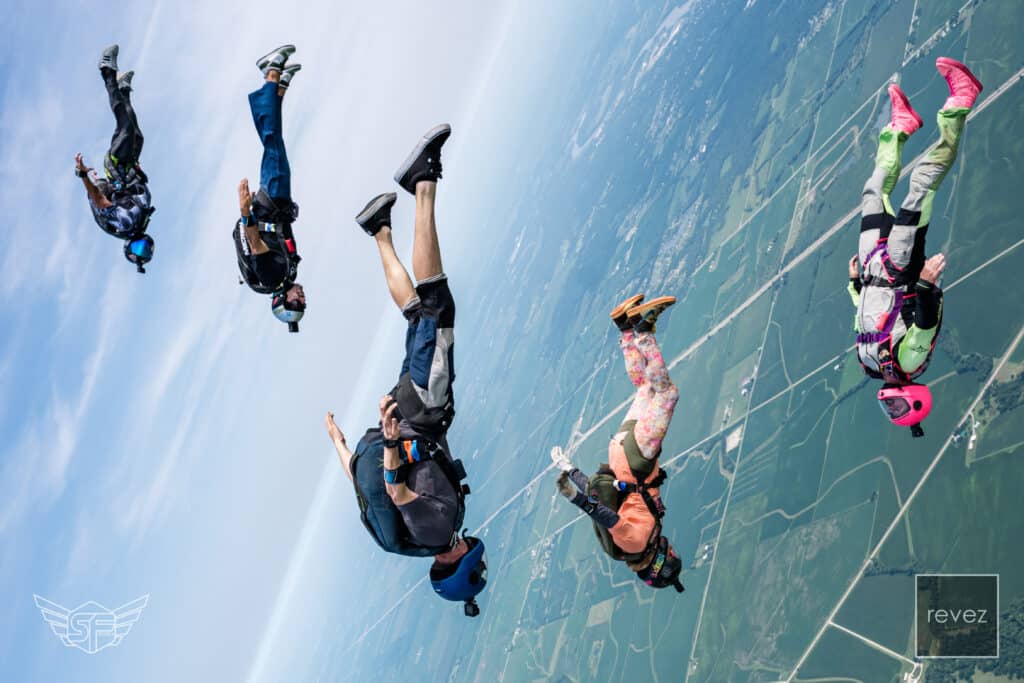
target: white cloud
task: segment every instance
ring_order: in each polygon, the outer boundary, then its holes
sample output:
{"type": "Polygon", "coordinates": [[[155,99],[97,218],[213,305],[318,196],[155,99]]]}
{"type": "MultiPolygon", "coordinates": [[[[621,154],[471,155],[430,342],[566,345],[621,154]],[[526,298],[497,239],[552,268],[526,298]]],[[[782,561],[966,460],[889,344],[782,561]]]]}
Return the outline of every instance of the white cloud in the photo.
{"type": "MultiPolygon", "coordinates": [[[[51,377],[52,388],[48,408],[27,422],[11,448],[3,450],[4,467],[0,477],[0,491],[5,499],[4,512],[0,516],[0,530],[6,529],[21,518],[30,505],[49,504],[64,491],[68,470],[91,407],[95,387],[110,351],[116,325],[127,305],[126,298],[112,280],[107,286],[98,305],[101,313],[91,352],[84,360],[81,370],[81,381],[76,383],[71,396],[64,396],[58,386],[58,378],[65,387],[67,378],[51,377]]],[[[87,340],[80,337],[78,341],[86,348],[87,340]]]]}

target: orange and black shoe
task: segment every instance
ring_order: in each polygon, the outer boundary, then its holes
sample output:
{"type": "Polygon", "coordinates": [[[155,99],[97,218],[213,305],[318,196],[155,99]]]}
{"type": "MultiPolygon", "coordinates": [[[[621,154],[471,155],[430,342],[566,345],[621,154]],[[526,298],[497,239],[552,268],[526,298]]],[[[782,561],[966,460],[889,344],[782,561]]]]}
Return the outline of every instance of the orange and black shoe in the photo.
{"type": "Polygon", "coordinates": [[[632,325],[629,321],[628,310],[635,307],[644,299],[644,294],[637,294],[623,301],[619,304],[611,311],[610,316],[617,327],[620,331],[626,331],[632,329],[632,325]]]}
{"type": "Polygon", "coordinates": [[[675,296],[662,296],[651,300],[644,304],[630,308],[627,313],[629,323],[637,333],[654,333],[656,329],[656,323],[659,316],[677,301],[675,296]]]}

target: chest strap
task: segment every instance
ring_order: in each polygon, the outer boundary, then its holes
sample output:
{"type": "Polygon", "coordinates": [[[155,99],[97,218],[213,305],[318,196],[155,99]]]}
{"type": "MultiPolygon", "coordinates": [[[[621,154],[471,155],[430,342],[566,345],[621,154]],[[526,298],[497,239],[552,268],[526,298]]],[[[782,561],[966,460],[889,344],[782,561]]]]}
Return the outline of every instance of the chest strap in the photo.
{"type": "Polygon", "coordinates": [[[660,487],[668,477],[664,470],[660,470],[658,474],[650,482],[644,483],[637,483],[621,481],[616,479],[614,483],[615,488],[620,492],[626,494],[635,493],[639,494],[654,518],[658,520],[662,519],[665,513],[665,508],[660,495],[651,495],[650,490],[660,487]]]}

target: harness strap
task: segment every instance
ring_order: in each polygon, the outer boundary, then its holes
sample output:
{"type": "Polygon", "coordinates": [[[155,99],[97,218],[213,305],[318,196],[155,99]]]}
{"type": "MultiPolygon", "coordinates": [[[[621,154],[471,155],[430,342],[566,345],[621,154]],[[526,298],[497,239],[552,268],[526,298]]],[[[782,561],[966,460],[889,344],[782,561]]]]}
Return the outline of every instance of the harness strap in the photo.
{"type": "Polygon", "coordinates": [[[869,252],[864,259],[862,264],[862,268],[866,268],[866,265],[872,260],[874,256],[880,252],[884,252],[887,256],[887,237],[877,239],[875,246],[869,252]]]}
{"type": "Polygon", "coordinates": [[[660,544],[660,540],[662,528],[660,522],[660,517],[659,520],[652,532],[647,544],[642,554],[645,556],[653,550],[657,546],[660,544]]]}
{"type": "MultiPolygon", "coordinates": [[[[619,480],[615,480],[615,486],[619,491],[627,493],[637,493],[650,488],[657,488],[661,486],[668,477],[664,470],[660,470],[658,474],[649,482],[627,482],[619,480]]],[[[599,470],[598,473],[615,474],[610,468],[606,470],[599,470]]]]}
{"type": "Polygon", "coordinates": [[[867,332],[857,333],[857,344],[885,344],[884,360],[880,363],[882,370],[882,376],[893,375],[902,379],[907,379],[911,377],[901,369],[896,362],[891,347],[892,340],[891,333],[901,313],[904,301],[914,295],[908,295],[897,288],[894,292],[893,305],[879,322],[879,329],[874,332],[867,332]]]}
{"type": "Polygon", "coordinates": [[[902,308],[905,296],[902,291],[896,290],[894,294],[893,305],[880,321],[878,331],[874,332],[859,333],[857,336],[858,343],[880,343],[890,338],[891,333],[902,308]]]}
{"type": "Polygon", "coordinates": [[[901,269],[894,265],[888,250],[888,237],[882,237],[877,240],[875,245],[872,250],[868,252],[861,266],[861,280],[863,284],[870,285],[874,284],[875,278],[868,276],[866,272],[867,267],[870,262],[876,255],[881,254],[881,259],[883,263],[883,271],[886,280],[889,286],[896,287],[896,277],[890,274],[890,266],[897,271],[901,271],[901,269]]]}
{"type": "Polygon", "coordinates": [[[660,520],[665,514],[666,510],[660,496],[653,496],[645,489],[640,492],[640,494],[642,499],[650,512],[655,519],[660,520]]]}
{"type": "Polygon", "coordinates": [[[661,469],[658,474],[650,482],[644,483],[623,482],[617,479],[614,483],[615,487],[621,492],[626,494],[635,493],[639,494],[650,512],[658,521],[665,515],[665,508],[660,496],[652,496],[648,490],[660,487],[666,479],[668,475],[661,469]]]}
{"type": "Polygon", "coordinates": [[[870,333],[858,333],[856,340],[858,344],[863,344],[880,343],[888,338],[888,334],[880,332],[872,332],[870,333]]]}

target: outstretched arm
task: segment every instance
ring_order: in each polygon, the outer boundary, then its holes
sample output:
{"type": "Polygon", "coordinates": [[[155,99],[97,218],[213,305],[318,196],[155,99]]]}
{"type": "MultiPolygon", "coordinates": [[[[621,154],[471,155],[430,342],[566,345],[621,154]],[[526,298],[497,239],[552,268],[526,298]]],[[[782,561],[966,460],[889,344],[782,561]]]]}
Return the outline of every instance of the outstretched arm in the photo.
{"type": "Polygon", "coordinates": [[[559,492],[573,504],[578,507],[596,522],[607,528],[611,528],[619,524],[620,520],[618,513],[602,504],[596,497],[584,495],[581,488],[585,488],[587,480],[585,475],[577,469],[568,472],[562,471],[557,482],[559,492]]]}
{"type": "Polygon", "coordinates": [[[249,187],[247,178],[243,178],[240,182],[238,192],[241,221],[246,239],[253,255],[260,255],[268,252],[269,248],[260,236],[257,222],[252,215],[253,196],[249,187]]]}
{"type": "Polygon", "coordinates": [[[619,521],[619,517],[617,513],[601,503],[596,497],[586,495],[588,487],[588,479],[579,469],[573,466],[568,456],[561,447],[555,445],[550,452],[550,456],[555,467],[561,471],[557,484],[559,492],[572,503],[582,510],[598,523],[607,528],[615,526],[619,521]]]}
{"type": "Polygon", "coordinates": [[[351,472],[350,463],[353,455],[348,448],[344,435],[337,426],[334,420],[334,413],[328,412],[326,416],[325,421],[328,433],[335,447],[344,470],[349,479],[353,479],[351,472]]]}
{"type": "Polygon", "coordinates": [[[81,153],[77,153],[75,159],[76,175],[80,176],[90,201],[99,209],[105,209],[114,205],[99,189],[93,182],[89,174],[93,170],[85,165],[81,153]]]}

